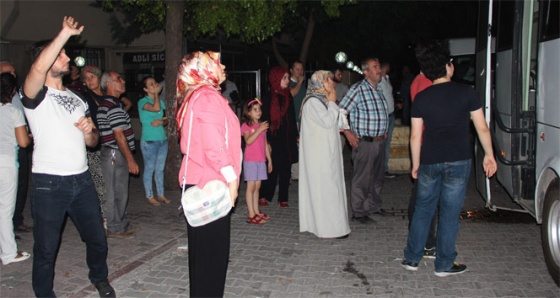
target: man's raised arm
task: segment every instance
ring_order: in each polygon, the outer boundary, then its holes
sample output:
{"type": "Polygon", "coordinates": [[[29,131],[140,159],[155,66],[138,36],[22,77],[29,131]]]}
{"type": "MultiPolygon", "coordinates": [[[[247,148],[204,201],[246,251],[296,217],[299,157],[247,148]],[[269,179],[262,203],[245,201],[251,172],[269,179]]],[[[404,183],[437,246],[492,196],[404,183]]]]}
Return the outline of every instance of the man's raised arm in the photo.
{"type": "Polygon", "coordinates": [[[75,22],[73,17],[65,17],[63,19],[62,28],[58,35],[43,49],[32,65],[24,83],[23,88],[25,95],[29,98],[34,99],[45,83],[47,74],[63,48],[65,44],[71,36],[78,35],[83,31],[84,26],[78,27],[78,22],[75,22]]]}

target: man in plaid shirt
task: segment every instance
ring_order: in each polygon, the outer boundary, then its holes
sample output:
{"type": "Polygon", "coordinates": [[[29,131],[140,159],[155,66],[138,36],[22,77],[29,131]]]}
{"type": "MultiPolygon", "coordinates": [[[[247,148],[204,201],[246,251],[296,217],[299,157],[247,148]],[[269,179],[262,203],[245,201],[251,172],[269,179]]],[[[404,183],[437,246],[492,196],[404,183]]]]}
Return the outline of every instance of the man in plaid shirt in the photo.
{"type": "Polygon", "coordinates": [[[381,70],[379,60],[375,58],[367,58],[362,63],[361,68],[364,74],[365,78],[351,87],[349,91],[340,103],[340,108],[348,111],[350,130],[343,131],[352,149],[353,172],[351,190],[351,205],[353,213],[352,219],[364,224],[375,222],[368,215],[372,214],[387,215],[382,206],[382,200],[380,196],[383,184],[384,174],[385,148],[388,129],[388,105],[378,84],[381,79],[381,70]]]}

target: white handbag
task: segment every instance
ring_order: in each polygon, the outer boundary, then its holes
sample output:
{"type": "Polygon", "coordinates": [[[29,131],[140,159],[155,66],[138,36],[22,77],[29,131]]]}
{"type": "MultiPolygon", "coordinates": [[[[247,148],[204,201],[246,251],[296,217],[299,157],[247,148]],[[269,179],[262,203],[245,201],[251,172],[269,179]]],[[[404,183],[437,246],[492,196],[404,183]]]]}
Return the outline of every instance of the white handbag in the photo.
{"type": "MultiPolygon", "coordinates": [[[[185,166],[183,178],[183,185],[181,201],[184,213],[189,224],[194,227],[202,226],[219,219],[227,215],[233,207],[229,188],[227,184],[220,180],[213,180],[206,183],[202,189],[195,185],[185,191],[187,169],[188,163],[188,158],[190,147],[190,140],[192,129],[193,112],[191,110],[189,126],[189,135],[187,144],[187,148],[185,160],[185,166]]],[[[228,137],[227,120],[226,123],[226,148],[228,144],[228,137]]]]}

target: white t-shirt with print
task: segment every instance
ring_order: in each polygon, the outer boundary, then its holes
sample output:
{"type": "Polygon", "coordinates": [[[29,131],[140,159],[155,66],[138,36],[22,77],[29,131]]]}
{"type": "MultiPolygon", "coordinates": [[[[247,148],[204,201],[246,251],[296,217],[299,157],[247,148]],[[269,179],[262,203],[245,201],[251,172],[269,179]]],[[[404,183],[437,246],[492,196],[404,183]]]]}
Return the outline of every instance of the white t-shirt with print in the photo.
{"type": "Polygon", "coordinates": [[[21,96],[24,109],[34,140],[33,163],[32,172],[62,176],[79,174],[88,170],[85,140],[83,132],[75,126],[79,119],[89,111],[87,103],[71,91],[67,89],[63,91],[44,86],[35,99],[30,99],[21,91],[21,96]]]}

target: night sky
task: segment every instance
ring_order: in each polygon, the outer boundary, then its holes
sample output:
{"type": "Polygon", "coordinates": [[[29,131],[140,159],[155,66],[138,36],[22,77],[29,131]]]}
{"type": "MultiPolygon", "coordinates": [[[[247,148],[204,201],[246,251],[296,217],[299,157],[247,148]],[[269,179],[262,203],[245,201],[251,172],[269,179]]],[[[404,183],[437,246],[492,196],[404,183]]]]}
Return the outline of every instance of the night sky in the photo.
{"type": "Polygon", "coordinates": [[[310,63],[331,64],[335,53],[341,50],[345,51],[353,60],[358,61],[364,57],[371,55],[392,61],[394,65],[415,64],[413,53],[414,44],[425,39],[440,39],[466,37],[475,37],[477,24],[478,1],[361,1],[356,4],[342,7],[340,18],[324,22],[316,25],[308,61],[310,63]]]}

